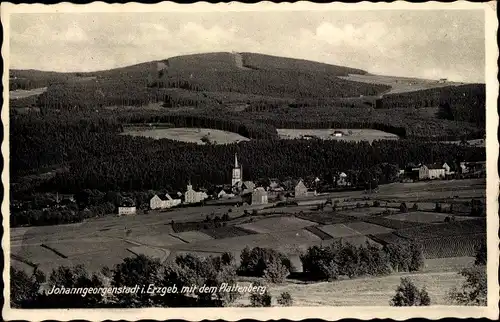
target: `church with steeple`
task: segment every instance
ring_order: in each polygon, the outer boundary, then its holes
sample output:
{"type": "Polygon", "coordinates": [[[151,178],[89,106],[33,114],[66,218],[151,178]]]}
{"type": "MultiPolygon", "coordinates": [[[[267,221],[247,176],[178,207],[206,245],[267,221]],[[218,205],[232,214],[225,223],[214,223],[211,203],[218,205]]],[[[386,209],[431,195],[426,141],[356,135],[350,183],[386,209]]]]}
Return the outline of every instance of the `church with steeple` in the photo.
{"type": "Polygon", "coordinates": [[[238,162],[237,155],[235,152],[235,161],[234,166],[232,172],[232,187],[236,186],[237,184],[241,184],[243,183],[242,179],[242,168],[240,164],[238,162]]]}

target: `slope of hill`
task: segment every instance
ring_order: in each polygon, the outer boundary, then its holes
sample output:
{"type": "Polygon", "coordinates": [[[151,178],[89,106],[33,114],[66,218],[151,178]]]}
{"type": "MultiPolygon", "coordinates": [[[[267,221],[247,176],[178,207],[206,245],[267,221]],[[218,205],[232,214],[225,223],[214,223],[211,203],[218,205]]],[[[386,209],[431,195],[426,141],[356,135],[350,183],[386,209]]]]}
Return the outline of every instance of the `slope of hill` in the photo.
{"type": "Polygon", "coordinates": [[[243,64],[245,67],[259,70],[288,70],[297,71],[318,72],[322,72],[337,76],[346,76],[349,74],[357,74],[364,75],[368,73],[364,70],[322,63],[301,59],[286,58],[282,57],[244,52],[246,53],[241,53],[243,60],[243,64]]]}

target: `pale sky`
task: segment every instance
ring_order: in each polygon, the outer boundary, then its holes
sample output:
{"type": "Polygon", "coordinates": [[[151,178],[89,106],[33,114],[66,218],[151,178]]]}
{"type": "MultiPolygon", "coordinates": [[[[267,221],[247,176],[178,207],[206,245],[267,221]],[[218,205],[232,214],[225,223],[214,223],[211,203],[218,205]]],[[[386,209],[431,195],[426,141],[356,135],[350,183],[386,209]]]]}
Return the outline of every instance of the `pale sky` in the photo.
{"type": "Polygon", "coordinates": [[[434,79],[445,78],[455,81],[484,83],[485,48],[484,33],[484,12],[479,10],[415,11],[319,11],[253,12],[168,13],[16,14],[11,15],[10,68],[15,69],[32,69],[62,71],[92,71],[115,68],[153,60],[158,60],[184,54],[225,51],[252,52],[312,60],[363,69],[371,73],[396,76],[409,76],[434,79]]]}

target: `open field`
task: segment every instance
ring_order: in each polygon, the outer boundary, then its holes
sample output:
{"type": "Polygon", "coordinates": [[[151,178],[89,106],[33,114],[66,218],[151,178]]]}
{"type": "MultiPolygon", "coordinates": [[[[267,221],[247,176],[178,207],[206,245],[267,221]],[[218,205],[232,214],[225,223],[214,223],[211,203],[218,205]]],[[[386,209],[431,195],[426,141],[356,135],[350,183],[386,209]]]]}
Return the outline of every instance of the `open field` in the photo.
{"type": "Polygon", "coordinates": [[[417,240],[422,246],[423,253],[425,258],[441,258],[463,256],[474,256],[476,250],[480,245],[481,243],[486,237],[484,233],[473,234],[457,236],[443,237],[421,240],[417,240]]]}
{"type": "MultiPolygon", "coordinates": [[[[428,212],[416,211],[418,212],[401,213],[390,215],[384,218],[404,221],[426,223],[440,223],[445,221],[445,218],[451,216],[448,214],[428,212]]],[[[476,219],[473,217],[459,216],[455,216],[455,220],[460,220],[458,221],[476,219]]]]}
{"type": "Polygon", "coordinates": [[[136,255],[143,255],[158,259],[162,261],[167,258],[170,254],[169,250],[164,250],[147,246],[134,246],[136,247],[131,247],[127,248],[130,252],[136,255]]]}
{"type": "Polygon", "coordinates": [[[214,239],[212,237],[204,233],[197,231],[185,231],[187,232],[176,233],[172,233],[171,235],[180,239],[188,243],[191,243],[201,241],[214,239]]]}
{"type": "Polygon", "coordinates": [[[276,217],[260,220],[255,222],[244,224],[237,226],[248,230],[253,231],[257,233],[266,233],[282,231],[296,230],[304,228],[310,226],[316,225],[316,223],[306,220],[294,217],[276,217]]]}
{"type": "Polygon", "coordinates": [[[391,140],[400,138],[397,135],[379,130],[367,129],[277,129],[279,135],[281,139],[316,138],[326,140],[364,141],[369,141],[370,143],[375,140],[391,140]],[[342,131],[344,134],[340,137],[334,136],[334,131],[342,131]]]}
{"type": "Polygon", "coordinates": [[[426,258],[471,256],[477,243],[485,236],[486,226],[484,218],[471,219],[457,216],[457,222],[444,223],[445,214],[419,211],[407,214],[396,214],[387,218],[378,214],[385,209],[385,202],[390,201],[396,208],[399,198],[409,206],[413,203],[407,200],[417,196],[420,209],[432,208],[436,199],[444,206],[449,195],[462,197],[467,195],[484,193],[484,179],[423,182],[408,184],[397,183],[379,186],[379,192],[368,195],[360,191],[332,193],[321,197],[338,200],[343,204],[366,203],[361,199],[369,197],[368,203],[372,205],[374,200],[381,200],[381,207],[358,208],[340,211],[317,211],[310,207],[295,206],[267,209],[255,216],[242,216],[245,207],[236,208],[229,205],[211,205],[173,209],[167,212],[151,211],[147,214],[120,217],[108,216],[87,220],[83,223],[53,226],[11,228],[12,263],[18,267],[30,269],[29,263],[38,264],[41,269],[49,271],[60,265],[86,264],[92,269],[98,269],[104,265],[111,266],[120,262],[124,258],[140,253],[153,255],[157,257],[172,259],[179,253],[208,254],[220,254],[227,251],[238,257],[244,247],[269,247],[286,253],[300,270],[299,255],[311,246],[330,243],[334,238],[359,245],[369,241],[381,244],[390,243],[399,243],[410,240],[421,241],[426,258]],[[208,213],[218,214],[229,213],[231,218],[224,227],[204,227],[203,221],[208,213]],[[42,243],[67,257],[63,258],[55,252],[42,247],[42,243]],[[444,221],[439,223],[432,223],[436,217],[444,221]],[[174,230],[170,224],[173,219],[175,223],[174,230]]]}
{"type": "Polygon", "coordinates": [[[390,76],[374,75],[364,75],[350,74],[347,76],[339,76],[339,78],[347,80],[360,82],[372,84],[381,84],[391,86],[392,88],[384,94],[391,94],[409,92],[454,85],[460,85],[463,83],[449,82],[440,83],[436,80],[429,80],[413,78],[403,77],[390,76]]]}
{"type": "MultiPolygon", "coordinates": [[[[282,292],[289,292],[294,300],[294,306],[389,306],[389,301],[395,295],[395,290],[400,283],[400,277],[409,277],[420,288],[425,286],[431,298],[431,305],[450,305],[447,301],[447,293],[454,287],[459,287],[464,280],[457,272],[427,272],[429,273],[409,274],[397,274],[389,276],[369,278],[360,278],[349,280],[344,280],[311,284],[305,284],[298,282],[289,282],[282,285],[273,285],[268,289],[273,298],[273,305],[277,305],[276,300],[282,292]]],[[[237,304],[242,306],[250,304],[248,295],[238,300],[237,304]]]]}
{"type": "Polygon", "coordinates": [[[200,128],[170,128],[166,129],[159,129],[136,131],[131,130],[123,133],[125,135],[139,136],[157,139],[167,139],[200,144],[205,144],[202,140],[203,136],[207,138],[214,144],[225,144],[243,141],[248,141],[249,139],[236,133],[214,129],[200,128]]]}
{"type": "Polygon", "coordinates": [[[20,89],[12,91],[9,92],[9,98],[12,99],[20,99],[32,96],[39,95],[43,93],[47,90],[47,87],[43,87],[41,88],[37,88],[29,90],[22,90],[20,89]]]}

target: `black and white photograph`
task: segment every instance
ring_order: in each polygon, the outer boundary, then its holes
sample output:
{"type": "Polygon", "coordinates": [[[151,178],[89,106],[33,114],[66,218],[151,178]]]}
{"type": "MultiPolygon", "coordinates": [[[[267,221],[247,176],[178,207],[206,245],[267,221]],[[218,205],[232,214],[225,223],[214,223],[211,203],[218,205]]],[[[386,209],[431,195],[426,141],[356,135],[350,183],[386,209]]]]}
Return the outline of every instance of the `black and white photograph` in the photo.
{"type": "Polygon", "coordinates": [[[126,315],[127,309],[178,309],[193,313],[188,320],[225,317],[247,317],[246,312],[260,312],[259,319],[294,316],[293,307],[314,318],[322,310],[345,310],[350,318],[370,307],[386,312],[436,312],[449,316],[494,317],[498,315],[498,156],[496,99],[498,94],[495,3],[402,4],[338,4],[330,6],[290,4],[229,4],[157,5],[79,5],[27,6],[2,4],[4,76],[3,127],[3,230],[5,301],[4,313],[35,321],[59,309],[82,318],[110,318],[107,308],[126,315]],[[207,316],[191,308],[218,308],[207,316]]]}

